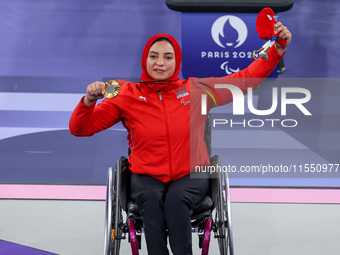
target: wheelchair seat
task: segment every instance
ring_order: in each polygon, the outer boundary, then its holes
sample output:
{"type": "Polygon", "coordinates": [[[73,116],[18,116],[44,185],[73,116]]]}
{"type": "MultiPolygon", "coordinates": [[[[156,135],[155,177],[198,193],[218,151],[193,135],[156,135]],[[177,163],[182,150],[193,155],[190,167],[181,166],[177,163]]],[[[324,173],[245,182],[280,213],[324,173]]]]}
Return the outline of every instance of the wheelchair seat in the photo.
{"type": "MultiPolygon", "coordinates": [[[[206,217],[208,217],[211,215],[213,208],[213,203],[212,199],[208,196],[205,196],[198,205],[196,205],[193,209],[193,214],[191,217],[192,222],[192,226],[195,227],[206,217]]],[[[132,217],[137,220],[141,220],[139,209],[136,203],[132,201],[130,201],[127,206],[127,211],[128,217],[132,217]]]]}
{"type": "MultiPolygon", "coordinates": [[[[205,196],[198,205],[196,205],[193,209],[193,214],[192,218],[195,219],[197,219],[201,217],[201,216],[205,216],[207,212],[211,213],[211,210],[213,206],[213,202],[211,198],[209,196],[205,196]]],[[[128,212],[133,214],[137,217],[140,217],[139,209],[136,203],[132,201],[130,201],[127,206],[127,210],[128,212]]]]}

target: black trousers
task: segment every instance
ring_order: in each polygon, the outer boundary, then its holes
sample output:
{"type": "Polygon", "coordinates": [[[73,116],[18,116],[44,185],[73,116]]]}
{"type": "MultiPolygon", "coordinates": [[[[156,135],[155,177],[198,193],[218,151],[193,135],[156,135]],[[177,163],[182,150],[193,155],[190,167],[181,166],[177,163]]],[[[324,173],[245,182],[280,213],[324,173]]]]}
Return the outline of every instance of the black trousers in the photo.
{"type": "Polygon", "coordinates": [[[209,187],[209,180],[206,178],[192,178],[188,175],[174,181],[168,183],[164,183],[152,177],[145,175],[132,174],[131,179],[131,197],[135,203],[139,206],[140,211],[144,224],[145,237],[147,245],[148,255],[165,255],[169,254],[167,247],[167,239],[166,228],[168,231],[170,247],[174,255],[192,255],[192,241],[191,222],[192,208],[200,202],[203,197],[207,195],[209,187]]]}

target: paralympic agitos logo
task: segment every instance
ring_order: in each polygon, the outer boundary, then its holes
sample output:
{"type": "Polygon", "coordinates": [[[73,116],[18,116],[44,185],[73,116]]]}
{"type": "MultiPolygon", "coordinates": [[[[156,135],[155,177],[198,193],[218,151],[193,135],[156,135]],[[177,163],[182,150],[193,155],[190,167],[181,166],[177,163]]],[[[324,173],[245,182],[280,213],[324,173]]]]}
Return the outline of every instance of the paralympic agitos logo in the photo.
{"type": "MultiPolygon", "coordinates": [[[[274,113],[278,108],[280,98],[280,116],[287,116],[287,105],[293,105],[306,116],[312,116],[311,112],[303,105],[311,100],[311,92],[305,88],[295,87],[280,87],[280,96],[279,98],[278,87],[272,87],[272,103],[270,108],[261,110],[254,108],[253,92],[253,88],[248,88],[247,95],[247,105],[250,112],[255,115],[260,116],[268,116],[274,113]],[[299,98],[289,98],[291,94],[299,95],[299,98]]],[[[275,124],[279,124],[283,127],[295,127],[298,125],[298,121],[294,119],[260,118],[262,119],[254,119],[239,121],[237,122],[232,119],[212,119],[213,128],[219,125],[227,125],[231,127],[235,126],[252,127],[257,128],[270,125],[268,126],[274,127],[275,124]]],[[[231,92],[233,99],[233,115],[245,115],[245,96],[240,88],[236,86],[228,84],[215,84],[213,88],[220,89],[227,89],[231,92]]],[[[206,92],[206,94],[201,94],[201,115],[207,115],[207,97],[209,96],[216,106],[218,101],[222,103],[220,98],[215,98],[213,94],[203,88],[198,88],[206,92]]]]}

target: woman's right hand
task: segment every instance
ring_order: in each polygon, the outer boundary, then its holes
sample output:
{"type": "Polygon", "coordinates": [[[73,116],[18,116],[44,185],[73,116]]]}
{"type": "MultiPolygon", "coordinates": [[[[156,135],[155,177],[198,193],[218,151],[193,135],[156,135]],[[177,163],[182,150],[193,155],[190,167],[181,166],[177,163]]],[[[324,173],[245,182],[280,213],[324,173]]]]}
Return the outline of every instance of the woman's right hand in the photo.
{"type": "Polygon", "coordinates": [[[86,96],[84,97],[84,101],[83,101],[85,105],[89,106],[94,103],[99,99],[101,99],[104,97],[105,89],[105,83],[103,82],[96,81],[87,86],[86,92],[86,96]]]}

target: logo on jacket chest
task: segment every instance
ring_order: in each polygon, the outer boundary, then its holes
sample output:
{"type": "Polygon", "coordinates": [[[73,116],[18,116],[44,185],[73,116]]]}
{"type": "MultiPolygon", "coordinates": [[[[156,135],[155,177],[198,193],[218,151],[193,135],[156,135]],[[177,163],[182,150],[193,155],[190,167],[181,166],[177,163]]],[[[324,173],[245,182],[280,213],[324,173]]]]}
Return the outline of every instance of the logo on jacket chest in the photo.
{"type": "Polygon", "coordinates": [[[177,99],[183,98],[184,97],[189,96],[189,92],[186,90],[182,90],[184,91],[177,92],[176,95],[177,99]]]}
{"type": "Polygon", "coordinates": [[[187,89],[186,90],[186,85],[182,85],[177,89],[173,91],[176,93],[176,98],[180,100],[180,103],[184,105],[188,105],[190,102],[189,98],[187,97],[190,95],[187,89]]]}

